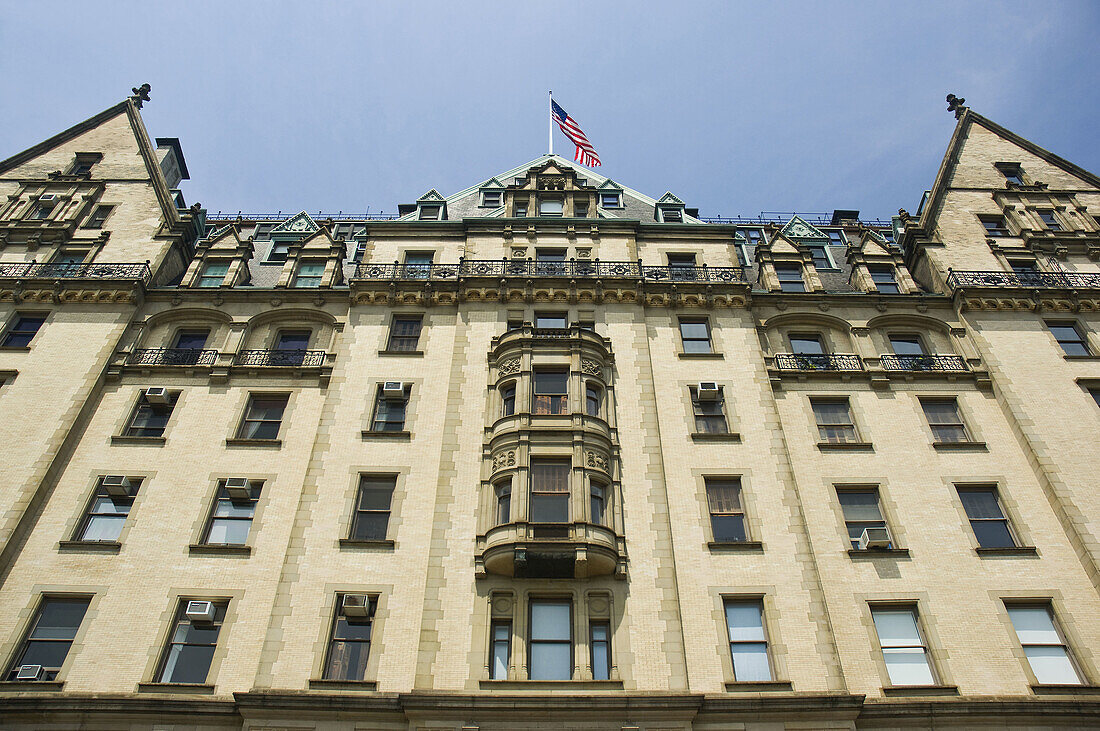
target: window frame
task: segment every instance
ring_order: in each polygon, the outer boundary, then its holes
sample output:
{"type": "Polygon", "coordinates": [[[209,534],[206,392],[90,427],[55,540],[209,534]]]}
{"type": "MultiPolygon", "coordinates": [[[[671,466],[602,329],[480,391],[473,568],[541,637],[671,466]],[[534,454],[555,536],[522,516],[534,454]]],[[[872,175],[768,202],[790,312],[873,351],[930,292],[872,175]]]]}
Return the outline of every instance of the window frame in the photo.
{"type": "Polygon", "coordinates": [[[612,634],[611,624],[609,619],[588,619],[588,645],[589,661],[593,680],[600,681],[607,681],[611,679],[613,665],[612,634]],[[606,655],[604,663],[597,665],[597,645],[603,645],[606,655]],[[605,634],[605,638],[601,640],[596,639],[596,629],[602,629],[605,634]],[[599,666],[601,672],[596,672],[599,666]]]}
{"type": "Polygon", "coordinates": [[[703,355],[715,353],[713,331],[708,317],[680,317],[677,322],[680,339],[681,353],[687,355],[703,355]],[[684,325],[703,325],[706,330],[706,338],[696,337],[688,337],[684,331],[684,325]],[[706,348],[700,351],[689,347],[687,343],[706,343],[706,348]]]}
{"type": "Polygon", "coordinates": [[[899,601],[895,602],[870,602],[871,626],[885,673],[886,683],[883,688],[914,688],[935,687],[941,684],[940,675],[932,654],[927,632],[923,626],[918,601],[899,601]],[[929,683],[909,684],[899,684],[894,682],[890,672],[890,663],[886,660],[887,649],[910,650],[920,647],[931,679],[929,683]],[[884,645],[875,617],[876,612],[908,612],[911,616],[921,645],[884,645]]]}
{"type": "Polygon", "coordinates": [[[1048,331],[1062,350],[1065,356],[1074,357],[1084,357],[1093,355],[1092,350],[1089,345],[1087,333],[1076,320],[1043,320],[1048,331]],[[1078,337],[1074,340],[1063,340],[1055,333],[1054,328],[1071,328],[1078,337]],[[1083,352],[1070,352],[1066,345],[1078,345],[1083,352]]]}
{"type": "Polygon", "coordinates": [[[81,228],[86,229],[102,229],[105,223],[110,217],[116,208],[114,204],[98,204],[93,208],[81,228]]]}
{"type": "Polygon", "coordinates": [[[368,682],[366,678],[371,656],[380,595],[369,592],[343,591],[335,593],[334,607],[330,624],[321,671],[321,678],[326,681],[345,682],[368,682]],[[343,613],[343,600],[346,595],[365,595],[368,599],[367,615],[363,624],[369,625],[366,640],[337,637],[337,631],[340,625],[340,619],[343,618],[347,624],[357,624],[343,613]],[[338,642],[366,644],[366,657],[362,664],[362,677],[353,678],[343,677],[335,677],[332,672],[332,664],[334,660],[334,648],[338,642]]]}
{"type": "Polygon", "coordinates": [[[749,528],[749,522],[744,497],[744,487],[741,475],[707,475],[702,477],[704,492],[704,501],[707,512],[711,543],[717,545],[737,545],[755,542],[749,528]],[[725,519],[736,519],[740,518],[740,531],[743,537],[739,539],[731,539],[720,537],[716,522],[725,519]],[[723,488],[727,488],[734,487],[734,494],[736,501],[736,510],[715,510],[720,501],[712,500],[712,494],[723,488]]]}
{"type": "Polygon", "coordinates": [[[886,529],[890,538],[890,544],[889,549],[897,549],[896,535],[890,524],[884,509],[880,485],[843,484],[834,486],[841,515],[844,530],[848,540],[850,551],[859,551],[857,539],[852,538],[851,524],[857,524],[864,529],[871,527],[881,527],[886,529]],[[879,520],[849,519],[842,496],[861,493],[873,493],[875,500],[875,506],[880,516],[879,520]]]}
{"type": "Polygon", "coordinates": [[[403,397],[400,399],[384,396],[384,383],[378,383],[376,387],[376,395],[370,423],[370,427],[367,431],[374,434],[383,433],[402,433],[407,432],[408,408],[411,397],[412,384],[407,383],[403,384],[403,397]],[[400,420],[391,417],[391,411],[399,405],[400,420]],[[396,424],[400,428],[392,429],[387,427],[391,424],[396,424]]]}
{"type": "Polygon", "coordinates": [[[247,502],[251,512],[247,518],[235,515],[221,516],[217,515],[219,504],[225,501],[236,507],[242,505],[246,502],[231,499],[226,485],[228,478],[219,478],[217,482],[213,498],[201,535],[201,545],[205,546],[228,547],[238,547],[247,546],[252,530],[252,525],[255,519],[264,484],[264,481],[250,479],[250,497],[247,502]],[[217,521],[247,522],[248,528],[245,532],[244,539],[239,542],[211,542],[211,536],[217,521]]]}
{"type": "Polygon", "coordinates": [[[513,522],[512,504],[513,479],[510,475],[492,483],[494,506],[493,504],[494,527],[507,524],[513,522]]]}
{"type": "Polygon", "coordinates": [[[956,483],[954,487],[965,516],[971,529],[971,534],[977,543],[980,550],[1014,549],[1022,547],[1023,543],[1006,509],[1001,495],[1000,486],[993,483],[956,483]],[[1001,514],[999,518],[986,516],[972,516],[966,500],[963,493],[973,494],[978,493],[990,493],[997,511],[1001,514]],[[985,545],[974,523],[1001,523],[1009,541],[1009,545],[985,545]]]}
{"type": "Polygon", "coordinates": [[[820,397],[812,396],[810,400],[811,410],[819,435],[819,442],[827,444],[859,444],[863,442],[858,426],[855,421],[849,397],[838,397],[830,396],[820,397]],[[845,404],[848,419],[848,423],[840,423],[822,422],[817,407],[819,405],[834,404],[845,404]],[[827,432],[828,428],[842,428],[850,427],[851,439],[833,439],[831,434],[827,432]]]}
{"type": "Polygon", "coordinates": [[[585,380],[585,415],[593,417],[600,418],[603,411],[604,401],[604,390],[602,386],[593,380],[585,380]]]}
{"type": "Polygon", "coordinates": [[[805,293],[809,291],[804,276],[804,268],[801,264],[795,263],[782,262],[773,264],[779,286],[780,292],[785,293],[805,293]],[[797,283],[794,276],[797,275],[797,283]]]}
{"type": "Polygon", "coordinates": [[[482,189],[479,207],[496,209],[504,205],[504,189],[482,189]],[[496,196],[496,202],[490,202],[490,196],[496,196]]]}
{"type": "Polygon", "coordinates": [[[1003,598],[1002,602],[1006,610],[1009,626],[1014,634],[1022,655],[1025,669],[1036,686],[1088,686],[1090,683],[1084,667],[1074,651],[1059,620],[1051,599],[1017,599],[1003,598]],[[1078,683],[1048,683],[1041,681],[1035,671],[1027,652],[1027,647],[1060,647],[1077,679],[1078,683]],[[1012,617],[1013,609],[1044,609],[1059,640],[1059,644],[1043,643],[1024,643],[1012,617]]]}
{"type": "Polygon", "coordinates": [[[815,268],[820,271],[834,271],[839,269],[832,256],[830,249],[831,241],[828,243],[810,243],[806,245],[811,255],[811,260],[815,268]],[[815,256],[815,254],[821,254],[821,256],[815,256]]]}
{"type": "Polygon", "coordinates": [[[3,331],[2,348],[29,348],[34,339],[45,324],[50,313],[46,312],[24,311],[15,311],[3,331]],[[41,319],[32,331],[20,327],[24,320],[37,320],[41,319]],[[12,339],[21,339],[26,336],[26,341],[22,343],[12,343],[12,339]]]}
{"type": "Polygon", "coordinates": [[[106,475],[99,475],[96,480],[95,486],[73,533],[72,542],[89,543],[104,545],[119,543],[129,517],[143,482],[145,478],[126,475],[132,482],[127,498],[115,498],[109,494],[103,484],[106,475]],[[87,537],[88,530],[97,517],[110,520],[117,516],[121,516],[117,533],[112,539],[96,539],[87,537]],[[107,498],[118,508],[117,500],[125,501],[126,513],[97,512],[96,507],[100,498],[107,498]]]}
{"type": "Polygon", "coordinates": [[[1066,231],[1066,228],[1058,217],[1054,208],[1048,209],[1036,209],[1036,214],[1047,230],[1053,233],[1061,233],[1066,231]]]}
{"type": "Polygon", "coordinates": [[[221,638],[221,629],[225,622],[231,598],[200,598],[180,596],[177,599],[177,607],[167,633],[157,664],[153,682],[158,684],[181,685],[207,685],[217,652],[218,642],[221,638]],[[177,645],[184,647],[213,647],[203,680],[198,683],[168,679],[165,677],[172,652],[172,648],[177,645]],[[186,607],[190,601],[210,601],[215,607],[215,619],[210,624],[218,629],[213,643],[175,642],[174,638],[185,621],[190,626],[194,626],[190,620],[186,618],[186,607]]]}
{"type": "MultiPolygon", "coordinates": [[[[531,383],[532,387],[531,410],[531,415],[561,416],[570,414],[569,398],[570,374],[568,368],[558,367],[556,368],[536,368],[532,370],[531,383]],[[540,391],[540,375],[556,374],[564,376],[564,391],[540,391]],[[540,407],[540,402],[546,405],[540,407]]],[[[545,382],[541,387],[545,388],[545,382]]]]}
{"type": "Polygon", "coordinates": [[[867,266],[869,275],[873,283],[878,294],[902,294],[901,287],[898,279],[896,267],[888,264],[869,264],[867,266]],[[889,282],[877,280],[875,275],[882,276],[889,276],[889,282]]]}
{"type": "Polygon", "coordinates": [[[517,395],[518,387],[517,381],[511,380],[504,383],[499,387],[499,391],[501,400],[501,418],[513,416],[516,414],[517,395]]]}
{"type": "Polygon", "coordinates": [[[508,680],[509,672],[511,665],[513,642],[513,623],[511,619],[495,618],[490,620],[489,664],[489,680],[508,680]],[[497,648],[503,641],[504,651],[503,678],[497,675],[497,648]],[[497,637],[497,628],[504,630],[505,636],[501,639],[497,637]]]}
{"type": "Polygon", "coordinates": [[[999,238],[1012,237],[1013,235],[1008,226],[1006,215],[1002,214],[977,214],[980,223],[985,233],[987,238],[999,238]]]}
{"type": "Polygon", "coordinates": [[[352,506],[352,512],[349,524],[347,541],[355,542],[388,542],[394,509],[394,497],[397,491],[399,477],[398,473],[383,473],[361,472],[357,475],[356,486],[352,506]],[[367,485],[376,488],[383,486],[388,487],[389,498],[385,508],[362,508],[364,489],[367,485]],[[380,537],[359,534],[366,532],[371,526],[369,522],[364,523],[364,528],[360,530],[360,522],[364,520],[361,515],[382,515],[386,515],[384,526],[380,537]]]}
{"type": "Polygon", "coordinates": [[[293,287],[307,289],[314,289],[321,288],[325,274],[326,264],[325,260],[311,259],[300,259],[295,268],[293,287]],[[304,270],[307,268],[320,268],[316,274],[312,273],[304,274],[304,270]],[[302,284],[304,278],[307,282],[302,284]]]}
{"type": "Polygon", "coordinates": [[[386,347],[386,353],[413,353],[418,352],[418,347],[423,328],[424,315],[420,314],[394,314],[391,318],[386,347]],[[402,326],[406,327],[415,321],[415,334],[399,331],[402,326]],[[403,347],[395,347],[399,344],[403,344],[403,347]],[[411,345],[411,347],[404,347],[404,345],[411,345]]]}
{"type": "Polygon", "coordinates": [[[182,392],[177,390],[169,391],[169,403],[165,405],[149,403],[146,395],[147,389],[140,389],[138,397],[126,421],[121,436],[128,438],[142,438],[163,439],[169,423],[177,405],[182,392]],[[139,427],[134,426],[143,409],[147,409],[151,416],[157,416],[158,411],[165,410],[163,425],[159,427],[159,432],[155,434],[141,433],[134,433],[139,429],[144,431],[157,428],[145,426],[139,427]]]}
{"type": "Polygon", "coordinates": [[[721,595],[722,603],[723,619],[726,631],[725,637],[733,683],[771,683],[776,682],[777,672],[775,660],[772,655],[772,642],[768,628],[767,616],[764,595],[732,595],[721,595]],[[734,645],[763,645],[765,658],[767,662],[768,677],[764,679],[756,678],[738,678],[737,666],[734,650],[734,645]],[[730,622],[730,614],[729,610],[731,606],[750,606],[759,609],[761,639],[733,639],[733,627],[730,622]]]}
{"type": "Polygon", "coordinates": [[[249,441],[278,441],[282,432],[282,424],[285,419],[287,409],[290,403],[290,393],[284,392],[249,392],[236,433],[235,439],[249,441]],[[282,408],[278,420],[253,418],[251,416],[256,400],[273,400],[282,399],[282,408]],[[254,422],[260,424],[277,423],[275,434],[269,437],[249,435],[247,425],[254,422]]]}
{"type": "Polygon", "coordinates": [[[717,398],[705,400],[699,398],[697,386],[688,386],[694,424],[694,434],[731,434],[725,407],[724,386],[718,385],[719,394],[717,398]],[[701,413],[703,405],[715,404],[718,413],[701,413]],[[709,428],[708,424],[716,423],[719,417],[721,421],[721,429],[716,430],[709,428]]]}
{"type": "Polygon", "coordinates": [[[1015,185],[1025,185],[1024,178],[1024,172],[1021,163],[1000,162],[993,164],[1004,177],[1007,183],[1011,183],[1015,185]]]}
{"type": "Polygon", "coordinates": [[[225,259],[209,259],[204,261],[195,282],[195,287],[207,289],[225,286],[225,280],[228,275],[232,264],[231,260],[225,259]],[[209,270],[214,267],[221,267],[225,266],[225,271],[221,273],[220,277],[216,274],[212,274],[209,270]],[[217,283],[214,283],[214,277],[218,277],[217,283]]]}
{"type": "Polygon", "coordinates": [[[576,669],[576,641],[574,625],[575,621],[575,610],[573,597],[533,596],[527,600],[527,628],[527,657],[530,680],[573,680],[576,669]],[[534,617],[536,605],[564,605],[569,607],[569,640],[553,639],[536,639],[534,617]],[[534,678],[534,665],[535,649],[537,644],[552,644],[556,645],[567,644],[569,649],[569,672],[567,678],[534,678]]]}
{"type": "Polygon", "coordinates": [[[599,194],[599,207],[610,210],[623,208],[623,200],[621,192],[613,191],[601,191],[599,194]]]}
{"type": "Polygon", "coordinates": [[[570,457],[536,456],[530,459],[528,486],[528,497],[527,522],[537,524],[561,524],[570,522],[572,518],[572,487],[573,465],[570,457]],[[536,466],[548,466],[564,467],[564,490],[557,489],[550,479],[542,483],[543,478],[537,477],[536,466]],[[549,496],[541,502],[549,503],[551,497],[555,498],[555,503],[560,502],[564,503],[564,518],[550,520],[538,514],[550,508],[535,509],[539,506],[535,496],[549,496]]]}
{"type": "Polygon", "coordinates": [[[933,436],[933,444],[969,444],[974,443],[974,438],[963,416],[957,397],[953,396],[932,396],[930,397],[918,397],[924,419],[933,436]],[[958,420],[957,422],[937,422],[933,423],[927,407],[933,404],[953,404],[955,415],[958,420]],[[938,432],[937,428],[947,429],[952,428],[960,431],[962,439],[947,440],[938,432]]]}
{"type": "Polygon", "coordinates": [[[73,645],[80,633],[95,594],[90,594],[46,592],[39,595],[33,612],[22,633],[21,638],[11,655],[3,680],[9,682],[15,681],[15,676],[23,665],[41,665],[44,672],[42,677],[35,681],[17,681],[21,682],[58,682],[57,678],[65,668],[65,663],[69,658],[73,645]],[[72,630],[72,637],[68,638],[45,637],[41,638],[32,637],[42,619],[44,609],[49,602],[68,603],[78,603],[82,601],[85,605],[80,620],[72,630]],[[63,642],[68,644],[60,663],[56,668],[38,663],[27,663],[23,662],[32,643],[59,644],[63,642]]]}

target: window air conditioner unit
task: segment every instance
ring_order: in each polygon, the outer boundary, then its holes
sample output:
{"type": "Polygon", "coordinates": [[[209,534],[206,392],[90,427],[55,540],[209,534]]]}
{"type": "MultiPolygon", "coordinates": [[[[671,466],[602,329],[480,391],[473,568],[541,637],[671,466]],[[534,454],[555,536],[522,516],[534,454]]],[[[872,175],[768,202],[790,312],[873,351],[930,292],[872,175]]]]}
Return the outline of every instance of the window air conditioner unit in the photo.
{"type": "Polygon", "coordinates": [[[716,382],[700,382],[697,386],[697,395],[700,400],[714,400],[719,397],[720,389],[716,382]]]}
{"type": "Polygon", "coordinates": [[[162,387],[151,387],[146,389],[145,394],[145,398],[149,403],[159,405],[166,405],[169,401],[169,396],[167,390],[162,387]]]}
{"type": "Polygon", "coordinates": [[[58,197],[56,194],[44,194],[39,196],[38,201],[41,203],[51,203],[56,201],[58,197]]]}
{"type": "Polygon", "coordinates": [[[127,477],[119,475],[107,475],[102,478],[101,484],[108,494],[113,497],[127,497],[129,494],[130,482],[127,477]]]}
{"type": "Polygon", "coordinates": [[[345,594],[342,600],[342,611],[345,617],[370,617],[370,600],[367,595],[357,594],[345,594]]]}
{"type": "Polygon", "coordinates": [[[251,498],[251,484],[249,480],[245,478],[228,478],[225,482],[225,488],[231,500],[247,500],[251,498]]]}
{"type": "Polygon", "coordinates": [[[869,527],[864,530],[859,539],[858,544],[860,549],[864,550],[872,548],[878,548],[882,549],[889,548],[891,542],[889,534],[885,527],[869,527]]]}
{"type": "Polygon", "coordinates": [[[208,601],[188,601],[185,611],[186,618],[193,622],[209,623],[214,621],[215,615],[215,608],[212,602],[208,601]]]}
{"type": "Polygon", "coordinates": [[[15,679],[18,681],[37,681],[42,677],[43,671],[43,667],[40,665],[28,665],[19,666],[15,679]]]}
{"type": "Polygon", "coordinates": [[[383,396],[386,398],[404,398],[404,382],[384,382],[383,387],[383,396]]]}

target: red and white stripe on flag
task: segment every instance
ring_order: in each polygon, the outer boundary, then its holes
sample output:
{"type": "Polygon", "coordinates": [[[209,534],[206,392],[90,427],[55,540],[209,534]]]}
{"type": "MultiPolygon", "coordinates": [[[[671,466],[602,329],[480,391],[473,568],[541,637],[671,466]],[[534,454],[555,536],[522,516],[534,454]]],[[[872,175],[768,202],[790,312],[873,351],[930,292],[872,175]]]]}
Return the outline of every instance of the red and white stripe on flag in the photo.
{"type": "Polygon", "coordinates": [[[589,167],[596,167],[601,165],[598,155],[584,133],[574,120],[555,102],[551,100],[552,114],[553,119],[558,125],[562,132],[576,145],[575,160],[589,167]]]}

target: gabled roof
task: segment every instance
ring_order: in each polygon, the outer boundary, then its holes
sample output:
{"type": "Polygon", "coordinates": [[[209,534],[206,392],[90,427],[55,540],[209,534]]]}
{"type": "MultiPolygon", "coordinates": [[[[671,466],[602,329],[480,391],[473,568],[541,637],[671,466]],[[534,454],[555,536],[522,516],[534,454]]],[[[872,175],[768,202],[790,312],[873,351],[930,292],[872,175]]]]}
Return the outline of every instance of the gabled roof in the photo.
{"type": "Polygon", "coordinates": [[[605,179],[603,183],[596,188],[599,190],[611,190],[620,191],[624,190],[622,186],[619,185],[610,179],[605,179]]]}
{"type": "Polygon", "coordinates": [[[671,204],[681,206],[685,205],[683,201],[670,192],[666,192],[657,202],[659,204],[671,204]]]}
{"type": "Polygon", "coordinates": [[[282,234],[286,234],[307,235],[315,233],[321,227],[303,210],[280,224],[271,230],[271,235],[282,234]]]}
{"type": "Polygon", "coordinates": [[[780,233],[787,238],[794,240],[829,240],[829,236],[807,222],[799,216],[796,215],[783,226],[780,233]]]}
{"type": "Polygon", "coordinates": [[[433,188],[418,198],[416,203],[427,202],[443,202],[445,201],[444,197],[433,188]]]}
{"type": "Polygon", "coordinates": [[[496,177],[494,177],[484,183],[480,186],[478,186],[482,189],[503,189],[507,186],[496,177]]]}

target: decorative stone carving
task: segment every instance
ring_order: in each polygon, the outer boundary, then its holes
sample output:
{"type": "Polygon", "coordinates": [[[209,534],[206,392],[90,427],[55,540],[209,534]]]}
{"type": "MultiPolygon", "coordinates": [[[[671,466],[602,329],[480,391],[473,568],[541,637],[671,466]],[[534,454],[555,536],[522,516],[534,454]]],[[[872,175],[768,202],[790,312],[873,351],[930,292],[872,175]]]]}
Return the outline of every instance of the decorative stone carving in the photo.
{"type": "Polygon", "coordinates": [[[946,97],[948,105],[947,111],[955,113],[955,118],[960,119],[963,113],[967,108],[965,105],[965,98],[958,97],[950,92],[946,97]]]}
{"type": "Polygon", "coordinates": [[[133,96],[129,97],[136,105],[139,109],[143,108],[143,103],[150,100],[149,92],[151,91],[151,87],[148,83],[144,83],[140,87],[132,88],[133,96]]]}
{"type": "Polygon", "coordinates": [[[608,460],[606,456],[594,451],[588,451],[586,454],[586,466],[593,468],[598,469],[604,472],[608,472],[608,460]]]}
{"type": "Polygon", "coordinates": [[[493,462],[492,471],[495,472],[506,467],[515,466],[515,450],[508,450],[499,452],[493,455],[493,462]]]}
{"type": "Polygon", "coordinates": [[[511,254],[513,258],[522,259],[527,256],[527,247],[523,246],[511,246],[511,254]]]}
{"type": "Polygon", "coordinates": [[[602,375],[602,367],[599,362],[592,359],[582,358],[581,361],[581,370],[585,373],[598,376],[602,375]]]}
{"type": "Polygon", "coordinates": [[[498,365],[498,375],[503,376],[512,375],[519,372],[520,368],[520,357],[516,357],[503,362],[498,365]]]}
{"type": "Polygon", "coordinates": [[[592,250],[591,247],[577,247],[576,251],[578,259],[590,259],[592,250]]]}

